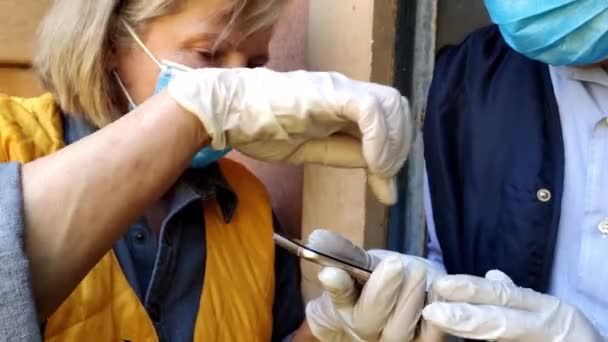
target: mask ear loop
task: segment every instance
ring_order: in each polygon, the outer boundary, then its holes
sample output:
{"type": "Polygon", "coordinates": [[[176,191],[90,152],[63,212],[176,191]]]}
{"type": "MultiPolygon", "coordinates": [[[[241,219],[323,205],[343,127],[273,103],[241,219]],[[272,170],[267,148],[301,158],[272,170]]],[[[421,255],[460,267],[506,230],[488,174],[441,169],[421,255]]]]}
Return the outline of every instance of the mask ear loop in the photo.
{"type": "Polygon", "coordinates": [[[113,71],[113,74],[117,82],[123,93],[127,99],[132,108],[136,108],[137,106],[129,94],[129,93],[126,88],[122,81],[118,75],[116,71],[113,71]]]}
{"type": "MultiPolygon", "coordinates": [[[[135,41],[143,50],[157,65],[163,71],[165,67],[158,60],[149,50],[141,40],[131,26],[123,19],[121,21],[123,25],[130,35],[135,41]]],[[[137,106],[129,94],[124,84],[116,72],[117,71],[113,71],[113,74],[119,86],[127,99],[132,108],[138,107],[137,106]]]]}
{"type": "Polygon", "coordinates": [[[121,20],[121,21],[128,32],[136,42],[153,61],[158,65],[161,70],[164,69],[163,65],[159,62],[157,58],[153,55],[141,40],[133,29],[125,20],[121,20]]]}

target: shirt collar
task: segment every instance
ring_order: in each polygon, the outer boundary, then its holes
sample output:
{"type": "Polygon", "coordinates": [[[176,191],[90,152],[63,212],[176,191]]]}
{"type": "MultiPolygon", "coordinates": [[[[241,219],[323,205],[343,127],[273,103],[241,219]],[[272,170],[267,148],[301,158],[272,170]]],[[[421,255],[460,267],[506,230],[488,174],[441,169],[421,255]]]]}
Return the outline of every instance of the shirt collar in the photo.
{"type": "Polygon", "coordinates": [[[560,73],[562,73],[567,77],[571,79],[583,82],[593,83],[607,87],[608,87],[608,72],[604,68],[600,66],[588,67],[563,66],[554,68],[560,73]]]}
{"type": "MultiPolygon", "coordinates": [[[[196,200],[217,200],[226,223],[230,222],[237,208],[238,200],[236,193],[228,183],[225,178],[218,164],[215,163],[203,169],[187,169],[180,177],[172,189],[171,202],[169,212],[173,214],[185,207],[189,203],[196,200]]],[[[77,118],[71,115],[63,115],[64,141],[67,146],[91,134],[97,130],[94,126],[82,119],[77,118]]]]}
{"type": "MultiPolygon", "coordinates": [[[[202,169],[186,169],[177,185],[189,188],[204,201],[216,199],[218,203],[225,222],[228,223],[232,220],[238,204],[238,197],[236,193],[226,180],[222,172],[218,163],[214,163],[202,169]]],[[[175,194],[180,193],[177,190],[175,194]]]]}

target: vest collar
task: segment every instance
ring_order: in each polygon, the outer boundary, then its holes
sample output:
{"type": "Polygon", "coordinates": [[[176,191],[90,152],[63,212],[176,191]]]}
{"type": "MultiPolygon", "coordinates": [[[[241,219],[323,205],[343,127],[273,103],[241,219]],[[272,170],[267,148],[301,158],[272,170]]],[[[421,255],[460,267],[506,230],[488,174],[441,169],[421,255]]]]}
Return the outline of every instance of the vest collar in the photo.
{"type": "Polygon", "coordinates": [[[608,87],[608,73],[605,69],[600,66],[588,67],[583,67],[567,66],[555,67],[551,66],[555,71],[559,73],[563,73],[566,77],[577,81],[591,83],[595,83],[603,86],[608,87]]]}

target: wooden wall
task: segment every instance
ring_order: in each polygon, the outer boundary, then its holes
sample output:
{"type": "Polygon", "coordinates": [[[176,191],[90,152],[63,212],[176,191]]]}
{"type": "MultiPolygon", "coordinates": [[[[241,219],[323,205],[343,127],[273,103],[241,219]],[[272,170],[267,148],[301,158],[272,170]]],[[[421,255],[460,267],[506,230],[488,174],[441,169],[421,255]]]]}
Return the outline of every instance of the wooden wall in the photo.
{"type": "Polygon", "coordinates": [[[42,90],[36,78],[30,69],[31,62],[35,46],[35,35],[38,24],[51,0],[0,0],[0,92],[18,96],[31,96],[39,94],[42,90]]]}

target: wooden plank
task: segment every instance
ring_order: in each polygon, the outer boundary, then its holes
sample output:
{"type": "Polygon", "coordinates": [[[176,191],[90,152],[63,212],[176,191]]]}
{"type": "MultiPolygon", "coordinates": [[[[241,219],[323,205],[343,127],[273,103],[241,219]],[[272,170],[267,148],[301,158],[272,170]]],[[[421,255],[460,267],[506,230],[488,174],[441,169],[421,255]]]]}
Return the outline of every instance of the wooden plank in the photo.
{"type": "Polygon", "coordinates": [[[375,1],[374,6],[372,56],[371,81],[383,84],[394,85],[395,63],[395,47],[396,29],[397,7],[397,1],[389,0],[375,1]]]}
{"type": "MultiPolygon", "coordinates": [[[[343,73],[352,78],[367,81],[374,80],[385,83],[391,83],[392,79],[394,28],[390,28],[394,15],[394,0],[344,0],[338,1],[310,0],[309,17],[308,60],[310,69],[324,71],[331,70],[343,73]]],[[[303,200],[303,229],[302,234],[305,238],[315,228],[323,228],[338,232],[366,248],[382,247],[386,246],[386,226],[387,210],[375,200],[368,188],[364,170],[348,170],[317,166],[306,166],[304,171],[303,200]]],[[[320,289],[317,279],[318,267],[304,261],[302,265],[303,279],[302,286],[304,297],[307,301],[319,295],[320,289]]]]}
{"type": "MultiPolygon", "coordinates": [[[[371,68],[372,58],[371,54],[373,18],[373,2],[365,0],[344,0],[340,1],[310,0],[309,10],[308,61],[310,70],[325,71],[329,70],[338,71],[358,80],[369,80],[371,76],[371,68]]],[[[302,234],[304,238],[316,228],[323,228],[338,232],[359,244],[364,244],[366,188],[366,180],[364,172],[360,170],[343,170],[319,166],[306,166],[304,170],[302,234]]],[[[302,261],[302,287],[303,297],[307,301],[318,296],[322,292],[316,277],[319,269],[316,265],[302,261]]]]}
{"type": "MultiPolygon", "coordinates": [[[[312,230],[319,228],[328,229],[339,233],[361,245],[364,243],[365,224],[366,218],[366,190],[365,173],[361,170],[346,170],[317,166],[306,166],[304,173],[303,219],[302,217],[303,237],[308,236],[312,230]]],[[[318,296],[322,292],[316,279],[319,268],[315,265],[303,260],[302,265],[302,288],[304,299],[309,300],[318,296]]]]}
{"type": "Polygon", "coordinates": [[[0,0],[0,47],[0,64],[14,64],[29,65],[33,56],[36,42],[36,30],[41,20],[51,1],[52,0],[0,0]]]}
{"type": "Polygon", "coordinates": [[[29,69],[11,68],[6,68],[0,67],[0,93],[8,94],[12,96],[29,97],[40,95],[43,91],[43,89],[38,80],[33,70],[29,69]]]}
{"type": "Polygon", "coordinates": [[[309,6],[308,64],[311,70],[325,71],[329,70],[341,72],[352,78],[368,81],[371,76],[371,65],[372,61],[371,48],[373,41],[372,29],[373,25],[374,2],[369,0],[344,0],[338,1],[316,0],[310,0],[309,6]]]}

